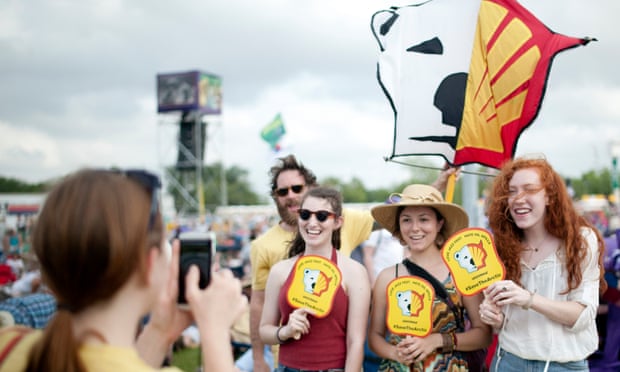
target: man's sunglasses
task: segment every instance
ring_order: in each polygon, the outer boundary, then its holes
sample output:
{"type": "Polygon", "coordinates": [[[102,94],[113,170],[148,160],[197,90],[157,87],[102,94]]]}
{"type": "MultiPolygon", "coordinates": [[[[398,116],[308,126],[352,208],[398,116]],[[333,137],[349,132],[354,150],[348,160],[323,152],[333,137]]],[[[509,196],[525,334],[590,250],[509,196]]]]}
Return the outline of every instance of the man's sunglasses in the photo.
{"type": "Polygon", "coordinates": [[[155,221],[159,208],[159,190],[161,187],[161,182],[158,176],[145,170],[135,169],[122,170],[118,169],[112,169],[111,172],[122,175],[136,182],[145,188],[151,193],[151,203],[149,216],[148,231],[151,231],[155,223],[155,221]]]}
{"type": "Polygon", "coordinates": [[[288,195],[289,191],[289,189],[293,191],[293,193],[298,194],[299,194],[303,191],[304,187],[304,185],[299,184],[301,185],[293,185],[289,187],[279,188],[275,190],[275,192],[278,196],[283,197],[288,195]]]}
{"type": "Polygon", "coordinates": [[[316,219],[320,222],[324,222],[331,216],[335,218],[337,216],[335,213],[324,210],[315,211],[311,211],[307,209],[299,209],[298,213],[300,218],[305,221],[309,220],[312,215],[315,215],[316,219]]]}

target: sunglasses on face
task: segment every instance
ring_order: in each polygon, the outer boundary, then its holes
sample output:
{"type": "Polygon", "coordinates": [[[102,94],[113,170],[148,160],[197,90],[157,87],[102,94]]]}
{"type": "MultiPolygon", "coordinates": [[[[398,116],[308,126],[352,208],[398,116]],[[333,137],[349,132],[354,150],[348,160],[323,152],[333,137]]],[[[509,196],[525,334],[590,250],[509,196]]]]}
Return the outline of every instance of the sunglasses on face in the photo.
{"type": "Polygon", "coordinates": [[[283,197],[288,195],[289,191],[289,189],[293,191],[292,192],[296,194],[300,194],[303,190],[304,189],[304,185],[299,184],[301,185],[293,185],[289,187],[279,188],[275,190],[275,192],[278,196],[283,197]]]}
{"type": "Polygon", "coordinates": [[[305,221],[309,220],[312,215],[315,215],[316,219],[320,222],[325,222],[330,216],[335,218],[336,214],[335,213],[324,210],[315,211],[311,211],[307,209],[299,209],[298,213],[300,218],[305,221]]]}
{"type": "Polygon", "coordinates": [[[111,172],[122,175],[138,183],[149,191],[151,195],[151,203],[149,217],[148,230],[149,232],[153,228],[159,207],[159,190],[161,187],[161,182],[158,176],[145,170],[135,169],[129,169],[127,170],[111,170],[111,172]]]}

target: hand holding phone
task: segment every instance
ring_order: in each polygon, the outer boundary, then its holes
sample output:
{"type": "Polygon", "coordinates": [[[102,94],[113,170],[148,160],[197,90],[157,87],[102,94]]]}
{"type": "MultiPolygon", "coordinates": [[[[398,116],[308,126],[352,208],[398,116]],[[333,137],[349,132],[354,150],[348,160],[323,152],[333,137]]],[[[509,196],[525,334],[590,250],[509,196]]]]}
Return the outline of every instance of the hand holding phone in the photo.
{"type": "Polygon", "coordinates": [[[187,301],[185,297],[185,278],[190,267],[193,265],[197,266],[200,272],[200,276],[199,285],[200,289],[206,288],[210,282],[211,268],[216,243],[215,242],[215,233],[191,231],[180,233],[178,237],[180,242],[179,275],[179,287],[177,304],[187,306],[187,301]]]}

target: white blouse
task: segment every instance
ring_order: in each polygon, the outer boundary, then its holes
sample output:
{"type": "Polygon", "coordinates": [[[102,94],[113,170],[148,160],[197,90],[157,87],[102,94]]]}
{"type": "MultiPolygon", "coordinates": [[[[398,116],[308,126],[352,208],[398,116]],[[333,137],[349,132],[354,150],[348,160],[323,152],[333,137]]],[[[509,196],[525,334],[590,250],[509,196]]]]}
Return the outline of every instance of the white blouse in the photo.
{"type": "Polygon", "coordinates": [[[521,264],[522,274],[521,280],[524,288],[544,297],[558,301],[576,301],[586,306],[572,328],[550,320],[534,310],[524,310],[519,306],[509,305],[504,308],[506,322],[499,334],[499,344],[503,349],[524,359],[560,362],[584,360],[598,348],[598,335],[595,321],[599,302],[599,282],[600,272],[598,262],[598,248],[596,235],[590,228],[581,228],[588,246],[588,253],[582,265],[583,277],[580,286],[566,294],[561,294],[567,287],[567,274],[564,268],[565,251],[561,249],[541,261],[535,269],[531,269],[522,260],[521,264]]]}

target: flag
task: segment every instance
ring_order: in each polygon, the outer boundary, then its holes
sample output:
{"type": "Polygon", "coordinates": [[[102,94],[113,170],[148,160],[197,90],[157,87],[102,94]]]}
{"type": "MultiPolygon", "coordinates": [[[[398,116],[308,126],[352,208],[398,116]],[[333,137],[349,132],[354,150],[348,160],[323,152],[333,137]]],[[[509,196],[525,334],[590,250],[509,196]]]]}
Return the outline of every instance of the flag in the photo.
{"type": "Polygon", "coordinates": [[[519,136],[534,121],[541,105],[552,60],[557,53],[569,48],[587,44],[591,39],[570,37],[554,33],[515,0],[484,0],[480,2],[456,0],[431,1],[419,4],[379,11],[373,15],[371,25],[381,51],[377,68],[377,78],[392,107],[395,117],[393,150],[390,158],[413,155],[440,155],[453,165],[477,163],[496,168],[514,155],[519,136]]]}
{"type": "Polygon", "coordinates": [[[264,127],[261,132],[261,138],[267,142],[274,151],[279,151],[280,147],[279,143],[281,139],[286,132],[282,118],[280,113],[278,113],[273,120],[264,127]]]}

